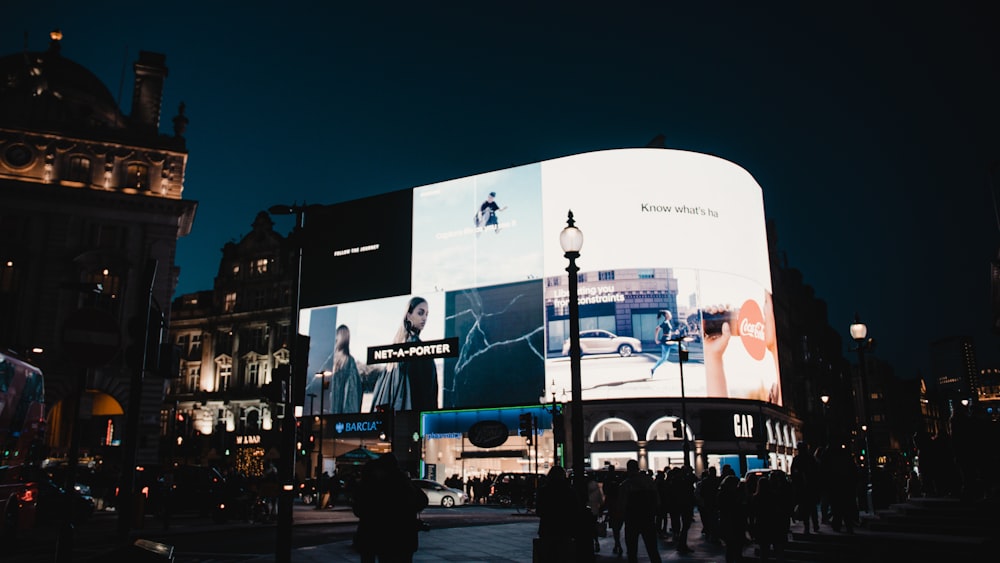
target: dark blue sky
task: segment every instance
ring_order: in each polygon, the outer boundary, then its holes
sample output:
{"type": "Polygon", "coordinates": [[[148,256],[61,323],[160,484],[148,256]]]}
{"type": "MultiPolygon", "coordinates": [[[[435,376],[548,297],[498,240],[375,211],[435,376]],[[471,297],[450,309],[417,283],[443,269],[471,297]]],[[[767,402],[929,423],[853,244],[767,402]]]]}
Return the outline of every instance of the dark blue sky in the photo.
{"type": "MultiPolygon", "coordinates": [[[[983,364],[997,365],[997,338],[990,333],[988,264],[1000,245],[989,170],[1000,158],[999,12],[983,3],[900,3],[892,7],[732,2],[702,8],[691,2],[380,2],[342,8],[331,2],[176,1],[159,4],[104,1],[86,3],[60,1],[6,5],[0,24],[0,53],[29,50],[45,50],[51,28],[64,31],[63,55],[91,69],[129,109],[131,68],[139,49],[164,53],[169,69],[160,130],[167,133],[179,102],[187,106],[189,162],[184,197],[200,201],[193,233],[179,242],[180,293],[212,288],[223,244],[247,234],[256,212],[276,203],[332,203],[586,151],[641,146],[662,132],[668,147],[718,155],[747,169],[763,187],[766,213],[777,225],[780,249],[829,305],[831,325],[845,332],[856,310],[866,320],[883,356],[905,377],[927,372],[927,342],[955,334],[974,334],[983,364]]],[[[598,218],[577,218],[582,229],[598,218]]]]}

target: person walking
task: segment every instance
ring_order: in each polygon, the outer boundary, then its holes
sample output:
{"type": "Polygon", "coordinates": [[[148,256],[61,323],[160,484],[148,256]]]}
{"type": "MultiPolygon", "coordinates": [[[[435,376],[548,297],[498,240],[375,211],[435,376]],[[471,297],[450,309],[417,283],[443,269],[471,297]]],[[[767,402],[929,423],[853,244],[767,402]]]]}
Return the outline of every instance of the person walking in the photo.
{"type": "Polygon", "coordinates": [[[619,488],[618,495],[624,517],[626,550],[628,563],[636,563],[638,559],[638,541],[641,536],[650,561],[654,563],[661,563],[657,542],[656,518],[659,502],[655,484],[649,475],[640,471],[638,461],[630,459],[627,463],[626,478],[619,488]]]}
{"type": "Polygon", "coordinates": [[[624,519],[624,515],[622,511],[622,505],[618,502],[619,496],[621,473],[616,471],[616,467],[610,464],[607,468],[608,474],[604,479],[603,490],[605,497],[605,510],[607,514],[609,526],[611,530],[614,541],[613,554],[619,555],[623,553],[621,538],[621,532],[624,519]]]}
{"type": "Polygon", "coordinates": [[[742,553],[747,541],[747,509],[746,498],[738,478],[734,475],[727,475],[721,480],[717,496],[717,502],[719,518],[718,534],[725,547],[725,563],[736,563],[742,560],[742,553]]]}
{"type": "Polygon", "coordinates": [[[793,458],[790,470],[796,511],[796,518],[802,521],[804,526],[804,534],[810,534],[810,523],[814,532],[819,532],[819,519],[817,507],[822,493],[819,463],[806,442],[799,442],[797,446],[797,453],[793,458]]]}
{"type": "Polygon", "coordinates": [[[588,505],[593,524],[589,527],[593,530],[593,540],[594,552],[600,552],[600,547],[599,536],[598,530],[604,503],[604,495],[601,484],[597,482],[593,475],[589,475],[587,479],[588,505]]]}
{"type": "Polygon", "coordinates": [[[718,543],[718,510],[717,499],[719,486],[721,481],[714,466],[710,466],[697,484],[696,497],[703,528],[703,533],[707,541],[714,543],[718,543]]]}
{"type": "Polygon", "coordinates": [[[419,514],[429,503],[425,493],[413,484],[407,475],[399,468],[397,459],[391,451],[366,464],[354,499],[353,512],[359,519],[355,536],[355,547],[360,552],[362,563],[411,563],[418,548],[419,514]]]}
{"type": "Polygon", "coordinates": [[[671,525],[674,538],[674,545],[678,553],[687,554],[693,551],[688,544],[688,534],[693,521],[693,516],[695,504],[695,477],[691,466],[686,466],[672,468],[667,475],[667,493],[671,507],[671,525]]]}
{"type": "Polygon", "coordinates": [[[584,508],[577,494],[572,488],[563,467],[555,464],[548,473],[546,483],[539,488],[536,503],[536,513],[539,517],[538,538],[534,554],[536,563],[574,563],[577,559],[573,541],[576,531],[580,513],[584,508]]]}

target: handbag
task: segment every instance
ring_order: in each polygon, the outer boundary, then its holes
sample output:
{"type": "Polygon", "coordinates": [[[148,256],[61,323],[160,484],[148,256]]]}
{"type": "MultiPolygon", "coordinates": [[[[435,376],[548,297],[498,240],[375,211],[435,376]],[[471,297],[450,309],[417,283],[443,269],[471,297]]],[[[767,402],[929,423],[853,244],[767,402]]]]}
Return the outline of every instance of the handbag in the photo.
{"type": "Polygon", "coordinates": [[[608,530],[607,513],[605,513],[599,516],[595,524],[596,527],[595,532],[598,537],[607,537],[608,530]]]}

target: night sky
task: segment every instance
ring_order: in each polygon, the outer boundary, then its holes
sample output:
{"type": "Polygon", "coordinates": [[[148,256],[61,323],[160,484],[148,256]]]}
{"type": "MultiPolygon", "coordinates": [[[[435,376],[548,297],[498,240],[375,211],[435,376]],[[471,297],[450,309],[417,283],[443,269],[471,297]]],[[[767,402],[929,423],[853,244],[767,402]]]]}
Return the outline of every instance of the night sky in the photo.
{"type": "MultiPolygon", "coordinates": [[[[333,203],[587,151],[643,146],[662,132],[667,147],[717,155],[747,169],[763,188],[766,214],[777,225],[779,248],[829,306],[829,322],[844,334],[857,311],[878,343],[876,355],[891,362],[903,378],[928,373],[927,342],[953,335],[974,335],[982,365],[999,366],[998,337],[990,333],[989,263],[1000,249],[1000,226],[994,204],[1000,161],[1000,11],[984,2],[819,3],[697,2],[371,2],[342,8],[333,2],[284,1],[60,2],[5,5],[0,23],[0,53],[47,49],[49,30],[63,30],[62,54],[94,72],[130,112],[132,66],[141,49],[165,54],[168,69],[160,131],[168,134],[179,103],[187,104],[189,157],[184,196],[200,202],[192,234],[178,242],[179,294],[212,288],[223,245],[247,234],[256,213],[278,203],[333,203]]],[[[601,217],[576,217],[582,230],[601,217]]],[[[281,218],[278,230],[288,232],[293,220],[281,218]]]]}

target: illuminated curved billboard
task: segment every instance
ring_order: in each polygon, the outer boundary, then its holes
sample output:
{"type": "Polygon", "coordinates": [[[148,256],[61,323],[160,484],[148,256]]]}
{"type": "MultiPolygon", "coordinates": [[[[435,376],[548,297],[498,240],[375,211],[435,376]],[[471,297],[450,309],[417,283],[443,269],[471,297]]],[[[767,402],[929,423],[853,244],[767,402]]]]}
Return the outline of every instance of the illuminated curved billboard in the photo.
{"type": "Polygon", "coordinates": [[[747,398],[781,403],[771,299],[771,284],[761,187],[738,165],[713,156],[669,149],[622,149],[580,154],[309,210],[305,221],[300,326],[310,339],[308,396],[315,397],[305,407],[330,413],[370,412],[382,409],[425,410],[517,405],[569,400],[567,261],[558,243],[570,209],[585,238],[577,265],[584,400],[680,396],[682,376],[685,396],[747,398]]]}

